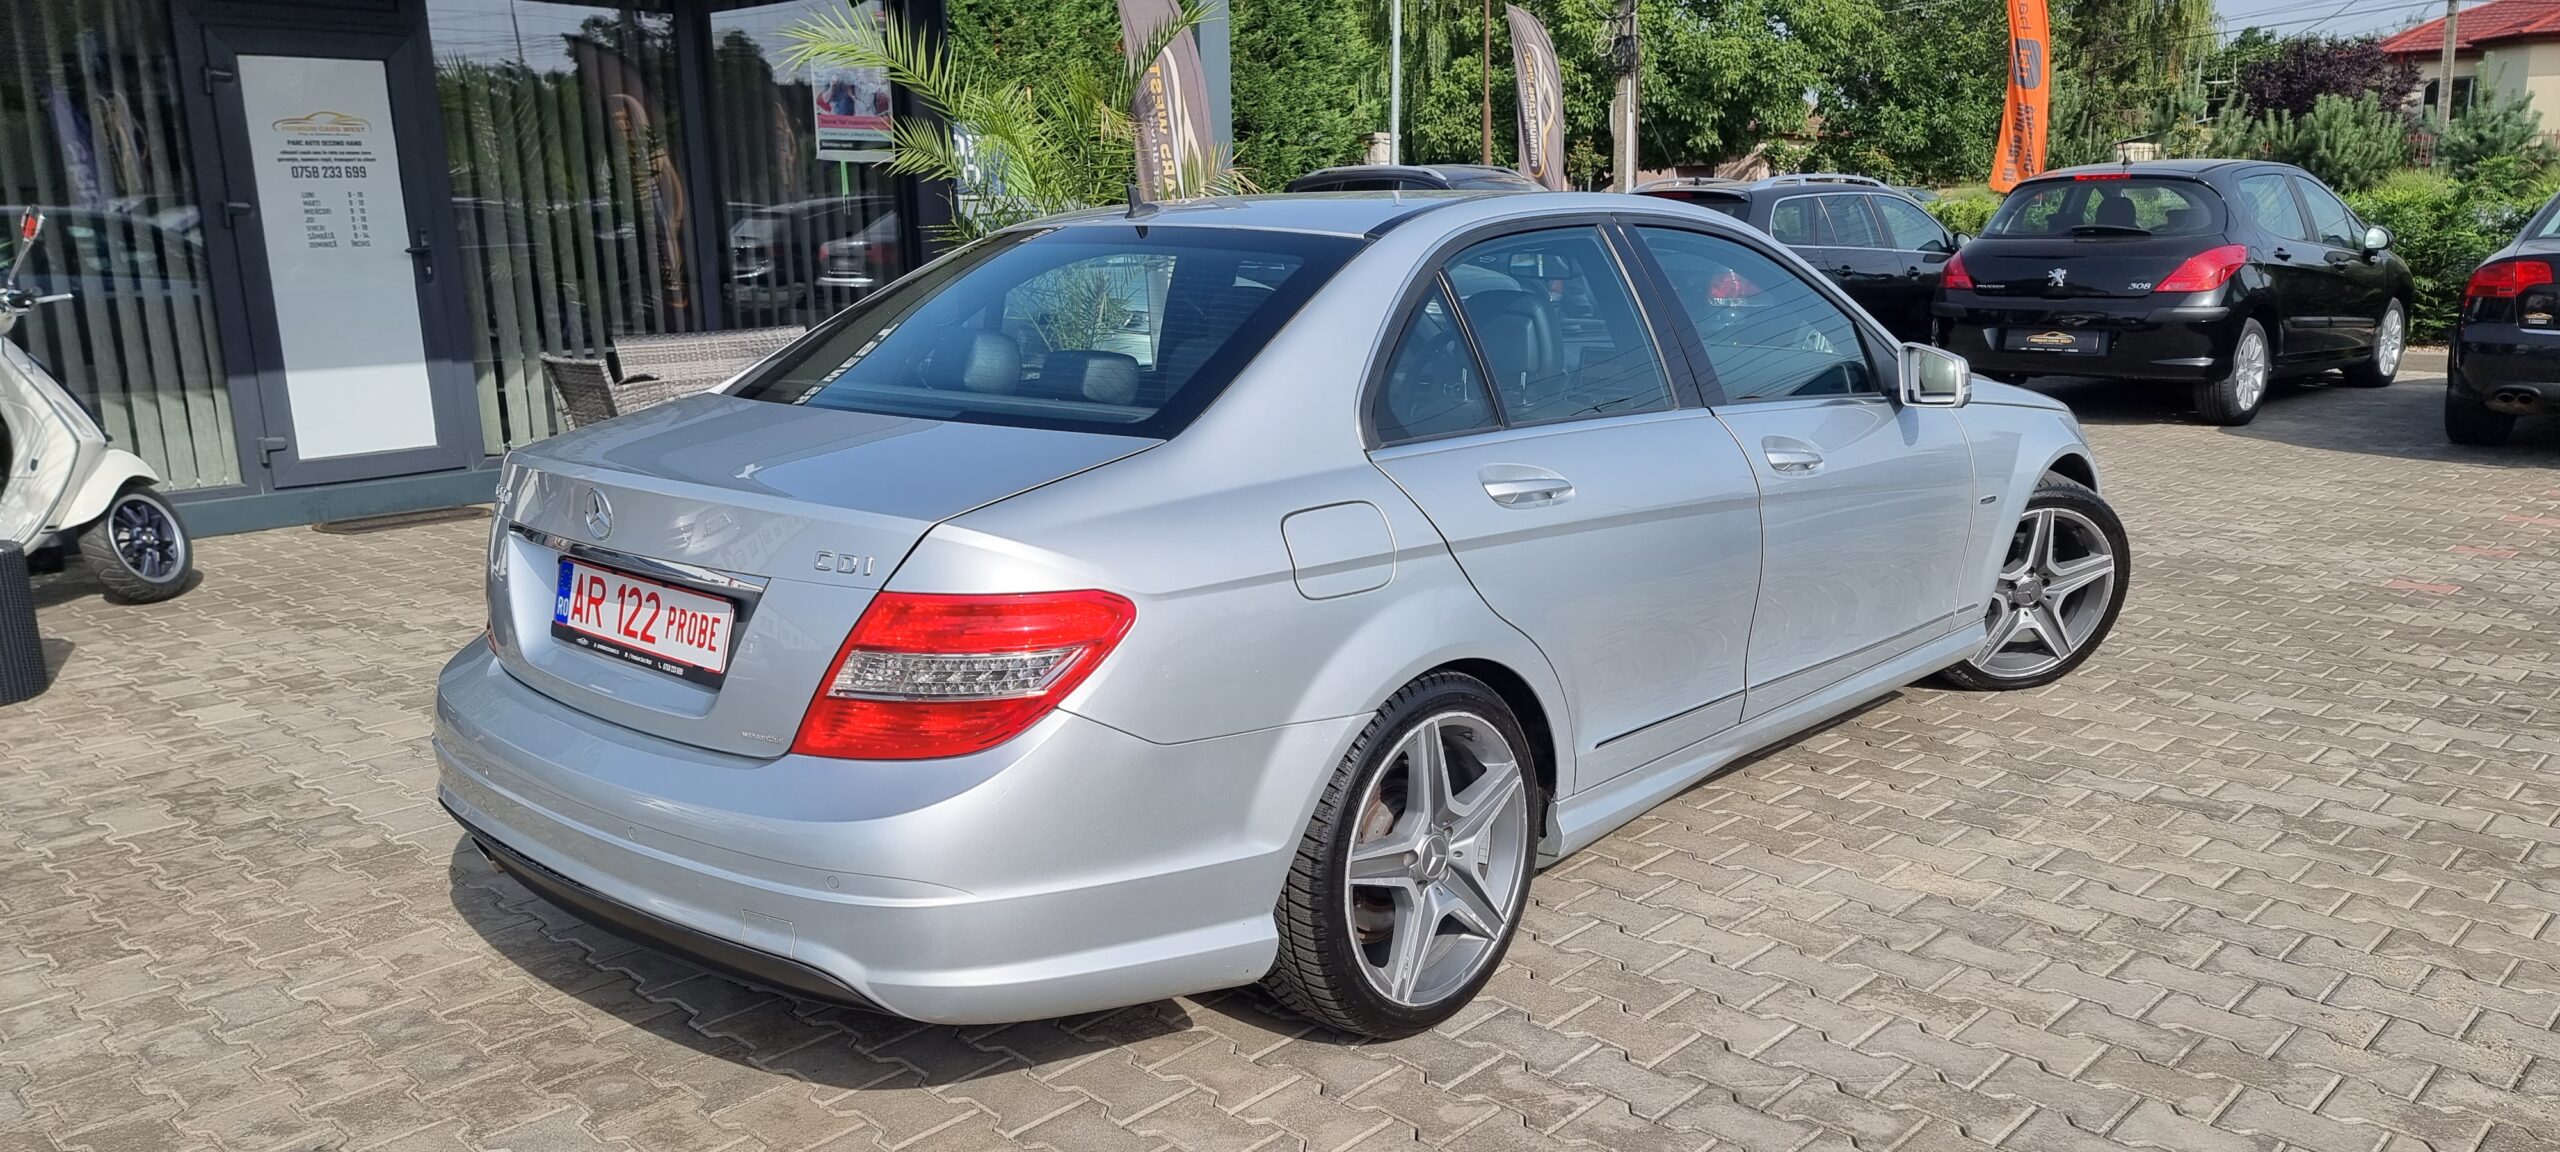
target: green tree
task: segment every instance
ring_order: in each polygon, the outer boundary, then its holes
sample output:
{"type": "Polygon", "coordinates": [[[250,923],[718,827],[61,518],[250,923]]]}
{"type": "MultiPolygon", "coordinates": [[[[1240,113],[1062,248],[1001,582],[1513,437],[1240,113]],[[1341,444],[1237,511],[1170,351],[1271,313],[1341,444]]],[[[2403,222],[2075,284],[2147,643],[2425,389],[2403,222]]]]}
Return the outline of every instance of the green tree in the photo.
{"type": "Polygon", "coordinates": [[[2451,125],[2439,132],[2435,161],[2451,175],[2467,179],[2490,158],[2507,158],[2517,176],[2529,179],[2552,167],[2555,152],[2541,134],[2539,114],[2524,93],[2493,90],[2488,102],[2475,101],[2472,107],[2456,116],[2451,125]]]}
{"type": "Polygon", "coordinates": [[[1819,133],[1808,162],[1812,167],[1862,173],[1902,183],[1945,184],[1980,179],[1990,163],[2005,98],[2006,72],[1997,65],[2006,57],[2008,38],[2003,0],[1939,0],[1917,21],[1906,8],[1916,0],[1872,0],[1854,6],[1829,35],[1811,37],[1824,74],[1817,85],[1819,133]]]}
{"type": "Polygon", "coordinates": [[[2319,96],[2308,114],[2296,116],[2279,108],[2249,116],[2222,133],[2221,149],[2230,155],[2265,158],[2304,167],[2341,192],[2372,188],[2407,163],[2409,121],[2395,109],[2385,107],[2369,92],[2352,100],[2332,93],[2319,96]]]}
{"type": "Polygon", "coordinates": [[[1371,0],[1231,0],[1232,103],[1238,163],[1272,186],[1316,169],[1360,160],[1362,135],[1383,128],[1385,101],[1370,82],[1384,67],[1385,53],[1368,29],[1371,0]]]}

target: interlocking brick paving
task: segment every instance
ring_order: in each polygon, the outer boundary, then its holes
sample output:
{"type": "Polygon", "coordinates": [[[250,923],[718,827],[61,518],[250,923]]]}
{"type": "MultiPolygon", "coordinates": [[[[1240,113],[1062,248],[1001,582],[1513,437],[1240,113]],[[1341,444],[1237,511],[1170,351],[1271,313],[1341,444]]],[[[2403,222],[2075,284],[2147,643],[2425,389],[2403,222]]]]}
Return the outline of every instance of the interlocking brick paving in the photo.
{"type": "Polygon", "coordinates": [[[2432,380],[2381,391],[2283,390],[2256,426],[2231,432],[2183,423],[2174,398],[2088,385],[2055,388],[2082,407],[2138,552],[2131,605],[2106,652],[2062,685],[2014,696],[1908,690],[1683,794],[1538,879],[1525,933],[1480,1002],[1437,1033],[1363,1046],[1312,1033],[1247,992],[997,1028],[931,1028],[752,992],[586,927],[482,866],[434,804],[427,734],[432,671],[478,628],[481,525],[458,522],[350,538],[293,530],[203,542],[204,586],[169,605],[112,607],[74,575],[40,585],[56,687],[0,719],[0,1149],[1249,1149],[2036,1149],[2515,1151],[2560,1145],[2560,788],[2546,779],[2560,753],[2560,429],[2493,453],[2444,446],[2432,380]]]}

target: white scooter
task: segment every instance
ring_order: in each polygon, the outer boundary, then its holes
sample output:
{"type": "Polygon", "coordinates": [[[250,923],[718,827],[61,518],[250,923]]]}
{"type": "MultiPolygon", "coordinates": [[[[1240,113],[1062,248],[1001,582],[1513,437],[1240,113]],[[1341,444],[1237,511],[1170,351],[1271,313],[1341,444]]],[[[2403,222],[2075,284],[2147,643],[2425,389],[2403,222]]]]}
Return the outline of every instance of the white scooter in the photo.
{"type": "Polygon", "coordinates": [[[150,465],[132,453],[110,446],[102,429],[46,369],[4,336],[35,306],[70,298],[70,293],[39,297],[19,287],[19,279],[43,227],[43,216],[30,208],[22,219],[19,247],[0,292],[0,421],[6,424],[0,447],[8,472],[0,481],[0,539],[25,549],[33,569],[54,570],[71,550],[79,551],[113,599],[131,603],[165,600],[186,591],[193,570],[191,543],[174,508],[153,487],[160,480],[150,465]]]}

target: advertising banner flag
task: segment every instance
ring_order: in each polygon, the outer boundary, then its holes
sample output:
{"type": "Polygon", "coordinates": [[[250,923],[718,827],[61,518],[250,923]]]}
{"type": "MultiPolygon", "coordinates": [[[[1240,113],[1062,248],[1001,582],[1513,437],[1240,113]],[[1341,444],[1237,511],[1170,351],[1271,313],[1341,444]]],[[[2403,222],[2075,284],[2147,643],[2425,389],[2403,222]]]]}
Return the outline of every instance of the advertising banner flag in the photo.
{"type": "MultiPolygon", "coordinates": [[[[890,158],[892,110],[891,87],[884,69],[813,65],[809,73],[817,159],[832,162],[887,162],[890,158]]],[[[886,20],[879,0],[867,0],[856,6],[857,17],[879,28],[886,20]]]]}
{"type": "Polygon", "coordinates": [[[1506,16],[1513,47],[1517,95],[1519,172],[1550,190],[1566,190],[1560,82],[1554,46],[1539,19],[1517,6],[1506,4],[1506,16]]]}
{"type": "MultiPolygon", "coordinates": [[[[1176,199],[1203,191],[1213,165],[1211,153],[1213,134],[1197,36],[1187,29],[1173,39],[1142,74],[1131,110],[1137,133],[1137,176],[1141,194],[1150,199],[1176,199]]],[[[1134,55],[1181,15],[1177,0],[1118,0],[1126,52],[1134,55]]]]}
{"type": "Polygon", "coordinates": [[[2007,0],[2011,40],[2007,94],[1989,186],[1993,191],[2003,193],[2044,170],[2050,88],[2049,26],[2046,0],[2007,0]]]}

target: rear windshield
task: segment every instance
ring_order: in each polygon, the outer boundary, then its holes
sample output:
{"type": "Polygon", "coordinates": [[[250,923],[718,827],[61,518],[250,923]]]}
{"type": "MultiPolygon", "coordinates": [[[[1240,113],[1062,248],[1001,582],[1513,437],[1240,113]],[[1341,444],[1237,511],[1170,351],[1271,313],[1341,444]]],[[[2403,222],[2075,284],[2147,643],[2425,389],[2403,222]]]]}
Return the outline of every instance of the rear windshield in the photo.
{"type": "Polygon", "coordinates": [[[1349,238],[1242,229],[1114,226],[1003,234],[967,248],[848,311],[762,369],[737,394],[747,399],[956,421],[1169,437],[1188,424],[1360,245],[1349,238]]]}
{"type": "Polygon", "coordinates": [[[2188,180],[2134,178],[2061,180],[2024,186],[2011,193],[1986,227],[1983,235],[2001,237],[2143,235],[2178,236],[2214,233],[2221,229],[2220,201],[2208,187],[2188,180]]]}

